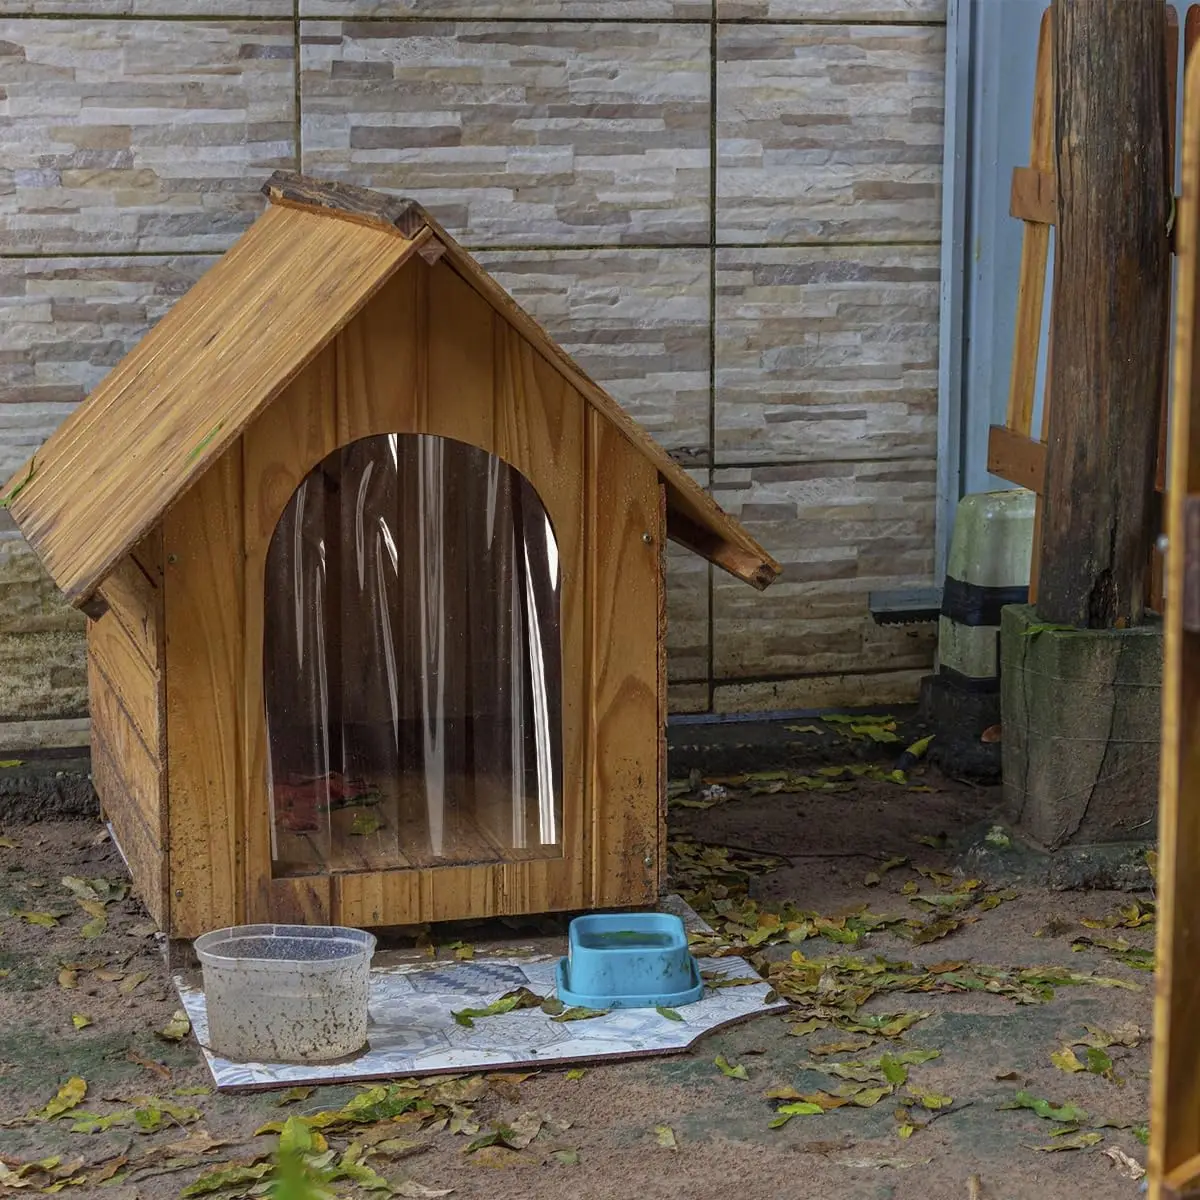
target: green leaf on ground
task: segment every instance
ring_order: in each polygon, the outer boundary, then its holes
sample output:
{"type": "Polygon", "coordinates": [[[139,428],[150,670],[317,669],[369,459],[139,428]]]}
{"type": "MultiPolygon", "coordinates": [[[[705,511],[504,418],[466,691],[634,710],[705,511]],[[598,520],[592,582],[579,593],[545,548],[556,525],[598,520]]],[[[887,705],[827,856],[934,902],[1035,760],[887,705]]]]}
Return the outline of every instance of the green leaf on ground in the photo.
{"type": "Polygon", "coordinates": [[[458,1025],[473,1029],[474,1019],[499,1015],[520,1009],[543,1006],[547,998],[535,994],[526,987],[522,987],[504,995],[484,1008],[470,1008],[452,1012],[452,1016],[458,1025]]]}
{"type": "Polygon", "coordinates": [[[1057,1107],[1048,1100],[1035,1097],[1029,1092],[1023,1090],[1016,1093],[1013,1100],[1000,1106],[1001,1110],[1029,1109],[1044,1119],[1067,1123],[1077,1122],[1086,1123],[1089,1119],[1088,1113],[1071,1102],[1057,1107]]]}
{"type": "Polygon", "coordinates": [[[669,1125],[657,1125],[654,1129],[658,1146],[674,1151],[678,1151],[678,1146],[674,1131],[669,1125]]]}
{"type": "Polygon", "coordinates": [[[937,1110],[948,1108],[953,1102],[953,1098],[943,1094],[925,1091],[916,1087],[910,1083],[907,1087],[908,1094],[919,1104],[927,1110],[937,1110]]]}
{"type": "Polygon", "coordinates": [[[582,1080],[588,1072],[583,1068],[575,1068],[566,1071],[566,1079],[570,1081],[575,1081],[582,1080]]]}
{"type": "Polygon", "coordinates": [[[32,925],[50,928],[58,926],[58,918],[51,913],[25,910],[17,910],[13,915],[32,925]]]}
{"type": "Polygon", "coordinates": [[[78,1106],[87,1095],[87,1083],[82,1077],[72,1076],[58,1090],[56,1094],[42,1109],[33,1111],[29,1114],[32,1119],[47,1120],[54,1119],[78,1106]]]}
{"type": "Polygon", "coordinates": [[[748,1074],[745,1066],[740,1064],[734,1066],[728,1062],[724,1055],[718,1055],[713,1061],[723,1075],[727,1077],[742,1080],[748,1080],[748,1074]]]}
{"type": "Polygon", "coordinates": [[[656,1006],[656,1011],[663,1017],[676,1022],[683,1022],[684,1018],[679,1012],[672,1008],[661,1006],[656,1006]]]}
{"type": "Polygon", "coordinates": [[[73,1013],[71,1019],[73,1027],[78,1031],[91,1026],[94,1022],[90,1016],[80,1013],[73,1013]]]}
{"type": "Polygon", "coordinates": [[[275,1165],[270,1162],[262,1162],[252,1165],[235,1164],[219,1166],[208,1171],[182,1190],[180,1194],[181,1200],[188,1200],[192,1197],[204,1195],[231,1188],[235,1185],[256,1183],[271,1173],[275,1165]]]}
{"type": "Polygon", "coordinates": [[[779,1128],[788,1123],[794,1116],[803,1115],[820,1115],[825,1111],[820,1104],[803,1100],[780,1105],[776,1110],[776,1115],[769,1123],[768,1128],[779,1128]]]}
{"type": "Polygon", "coordinates": [[[550,1018],[555,1022],[567,1022],[592,1019],[606,1015],[610,1011],[594,1009],[584,1006],[571,1006],[561,1013],[550,1018]]]}
{"type": "Polygon", "coordinates": [[[180,1041],[190,1033],[191,1027],[190,1020],[184,1010],[180,1009],[175,1011],[170,1021],[160,1030],[156,1031],[156,1036],[164,1040],[176,1042],[180,1041]]]}
{"type": "Polygon", "coordinates": [[[1072,1135],[1058,1138],[1052,1143],[1030,1147],[1036,1150],[1046,1152],[1052,1152],[1076,1150],[1090,1148],[1103,1140],[1103,1135],[1097,1132],[1079,1132],[1072,1135]]]}

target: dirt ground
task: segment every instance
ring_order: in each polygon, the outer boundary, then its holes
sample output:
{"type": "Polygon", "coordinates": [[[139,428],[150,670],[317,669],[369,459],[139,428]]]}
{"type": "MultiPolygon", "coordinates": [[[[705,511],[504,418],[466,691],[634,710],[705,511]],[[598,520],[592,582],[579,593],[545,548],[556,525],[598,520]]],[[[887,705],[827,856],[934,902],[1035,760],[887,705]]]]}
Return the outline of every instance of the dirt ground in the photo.
{"type": "MultiPolygon", "coordinates": [[[[580,1079],[560,1069],[515,1079],[459,1080],[459,1101],[430,1083],[421,1092],[435,1108],[390,1122],[402,1142],[365,1160],[405,1195],[487,1196],[491,1200],[563,1196],[726,1200],[732,1194],[811,1200],[833,1196],[867,1200],[1046,1200],[1137,1196],[1136,1168],[1105,1153],[1144,1163],[1152,975],[1129,964],[1154,942],[1148,894],[1052,892],[1015,881],[971,886],[941,843],[998,814],[997,793],[920,771],[901,784],[867,775],[837,779],[821,755],[773,777],[770,762],[716,791],[702,779],[675,785],[670,829],[686,860],[698,843],[737,847],[727,859],[749,863],[741,891],[718,869],[711,885],[686,871],[673,882],[720,926],[752,900],[764,930],[780,915],[808,931],[746,948],[784,993],[797,982],[791,953],[842,965],[814,969],[820,980],[787,1017],[768,1016],[713,1034],[684,1055],[589,1067],[580,1079]],[[871,1105],[828,1099],[844,1081],[821,1071],[833,1062],[874,1064],[915,1050],[937,1050],[938,1057],[902,1068],[907,1077],[871,1105]],[[933,985],[919,993],[834,989],[837,972],[865,970],[876,956],[908,962],[933,985]],[[987,988],[988,968],[1063,967],[1086,980],[1070,986],[987,988]],[[950,912],[947,935],[916,945],[917,925],[888,925],[858,936],[841,931],[866,911],[931,925],[950,912]],[[528,1146],[464,1151],[496,1125],[530,1129],[529,1112],[546,1121],[528,1146]],[[771,1089],[790,1089],[840,1106],[779,1121],[771,1089]],[[847,1032],[885,1014],[929,1013],[893,1036],[847,1032]],[[1019,1095],[1079,1109],[1052,1120],[1012,1104],[1019,1095]],[[1076,1070],[1053,1065],[1050,1055],[1089,1037],[1100,1046],[1074,1046],[1076,1070]],[[797,1037],[788,1031],[815,1013],[825,1027],[797,1037]],[[713,1063],[716,1056],[745,1069],[746,1079],[725,1076],[713,1063]],[[964,978],[976,990],[943,990],[942,981],[964,978]],[[746,855],[778,855],[767,870],[746,855]],[[824,1047],[847,1042],[859,1048],[821,1054],[824,1047]],[[1080,936],[1111,943],[1080,947],[1080,936]],[[1080,924],[1109,917],[1107,929],[1080,924]]],[[[151,923],[135,898],[116,899],[101,885],[87,912],[62,878],[122,880],[121,860],[97,823],[77,821],[6,827],[0,846],[0,1119],[0,1179],[24,1194],[76,1179],[66,1194],[154,1198],[178,1195],[199,1176],[233,1160],[249,1164],[247,1181],[218,1195],[244,1195],[263,1176],[276,1138],[253,1133],[263,1122],[342,1108],[359,1089],[326,1087],[282,1108],[279,1093],[215,1095],[195,1041],[159,1038],[178,1006],[151,923]],[[87,1098],[57,1119],[30,1118],[73,1076],[87,1081],[87,1098]],[[119,1114],[140,1105],[151,1132],[126,1123],[96,1132],[71,1132],[80,1114],[119,1114]],[[49,1156],[62,1160],[41,1173],[20,1165],[49,1156]],[[56,924],[36,924],[23,914],[50,914],[56,924]]],[[[480,956],[488,952],[484,932],[433,930],[436,944],[470,936],[480,956]]],[[[357,1127],[328,1137],[339,1151],[363,1131],[357,1127]]]]}

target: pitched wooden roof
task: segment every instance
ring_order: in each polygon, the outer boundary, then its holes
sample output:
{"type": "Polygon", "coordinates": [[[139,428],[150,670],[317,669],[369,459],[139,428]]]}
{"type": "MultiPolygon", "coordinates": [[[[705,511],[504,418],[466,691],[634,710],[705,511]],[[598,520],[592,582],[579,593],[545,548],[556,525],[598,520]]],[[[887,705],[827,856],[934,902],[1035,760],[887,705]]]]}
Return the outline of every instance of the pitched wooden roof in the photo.
{"type": "Polygon", "coordinates": [[[657,467],[666,485],[669,536],[761,590],[777,577],[781,568],[607,393],[587,377],[538,324],[417,204],[361,189],[280,172],[263,188],[272,203],[261,217],[113,370],[4,488],[11,515],[60,588],[75,605],[85,604],[115,565],[306,364],[363,306],[388,277],[414,253],[440,254],[657,467]]]}

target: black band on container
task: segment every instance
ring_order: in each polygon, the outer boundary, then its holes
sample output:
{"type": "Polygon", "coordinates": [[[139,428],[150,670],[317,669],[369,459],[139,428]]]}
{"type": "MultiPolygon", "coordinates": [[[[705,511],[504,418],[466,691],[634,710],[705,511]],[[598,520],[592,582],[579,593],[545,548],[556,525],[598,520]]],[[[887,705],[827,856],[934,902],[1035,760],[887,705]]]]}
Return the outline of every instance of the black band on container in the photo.
{"type": "Polygon", "coordinates": [[[1002,607],[1013,604],[1024,604],[1028,602],[1028,586],[990,587],[969,583],[947,576],[944,581],[941,614],[959,624],[972,627],[1000,625],[1002,607]]]}

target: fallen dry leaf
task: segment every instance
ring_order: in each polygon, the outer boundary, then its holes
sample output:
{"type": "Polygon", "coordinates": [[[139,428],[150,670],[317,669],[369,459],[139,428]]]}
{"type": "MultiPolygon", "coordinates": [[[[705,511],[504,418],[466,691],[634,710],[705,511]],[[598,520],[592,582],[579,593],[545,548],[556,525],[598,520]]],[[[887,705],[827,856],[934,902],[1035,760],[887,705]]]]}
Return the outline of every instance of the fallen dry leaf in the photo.
{"type": "Polygon", "coordinates": [[[1119,1147],[1108,1146],[1101,1153],[1105,1156],[1110,1158],[1121,1174],[1130,1179],[1136,1181],[1141,1180],[1147,1172],[1144,1167],[1119,1147]]]}
{"type": "Polygon", "coordinates": [[[667,1125],[657,1125],[654,1129],[658,1145],[669,1150],[674,1151],[678,1151],[678,1146],[673,1129],[667,1125]]]}
{"type": "Polygon", "coordinates": [[[1082,1132],[1058,1138],[1052,1143],[1029,1147],[1029,1148],[1043,1152],[1056,1152],[1085,1149],[1092,1147],[1103,1140],[1103,1135],[1097,1132],[1082,1132]]]}
{"type": "Polygon", "coordinates": [[[528,1166],[534,1165],[532,1160],[520,1152],[501,1145],[490,1145],[481,1148],[473,1154],[470,1160],[474,1165],[496,1168],[506,1168],[528,1166]]]}
{"type": "Polygon", "coordinates": [[[741,1064],[734,1065],[729,1063],[723,1055],[718,1055],[714,1060],[714,1065],[727,1077],[740,1080],[748,1080],[748,1074],[745,1066],[741,1064]]]}
{"type": "Polygon", "coordinates": [[[166,1080],[171,1077],[171,1070],[163,1064],[147,1058],[139,1053],[135,1048],[130,1048],[127,1052],[126,1058],[130,1062],[153,1072],[166,1080]]]}
{"type": "Polygon", "coordinates": [[[138,986],[150,977],[150,973],[146,971],[141,971],[127,977],[121,983],[118,989],[121,994],[128,995],[132,993],[138,986]]]}
{"type": "Polygon", "coordinates": [[[180,1041],[189,1034],[191,1028],[190,1021],[185,1011],[176,1009],[171,1019],[163,1029],[156,1031],[156,1036],[168,1041],[180,1041]]]}
{"type": "Polygon", "coordinates": [[[1086,1070],[1085,1065],[1079,1061],[1072,1048],[1068,1046],[1050,1054],[1050,1058],[1052,1065],[1065,1072],[1074,1073],[1086,1070]]]}
{"type": "Polygon", "coordinates": [[[33,1111],[29,1114],[32,1119],[47,1120],[53,1119],[74,1108],[80,1104],[87,1094],[87,1082],[81,1077],[73,1076],[59,1088],[55,1096],[42,1109],[33,1111]]]}
{"type": "Polygon", "coordinates": [[[51,913],[25,910],[17,910],[14,915],[30,924],[50,928],[57,926],[58,918],[51,913]]]}

